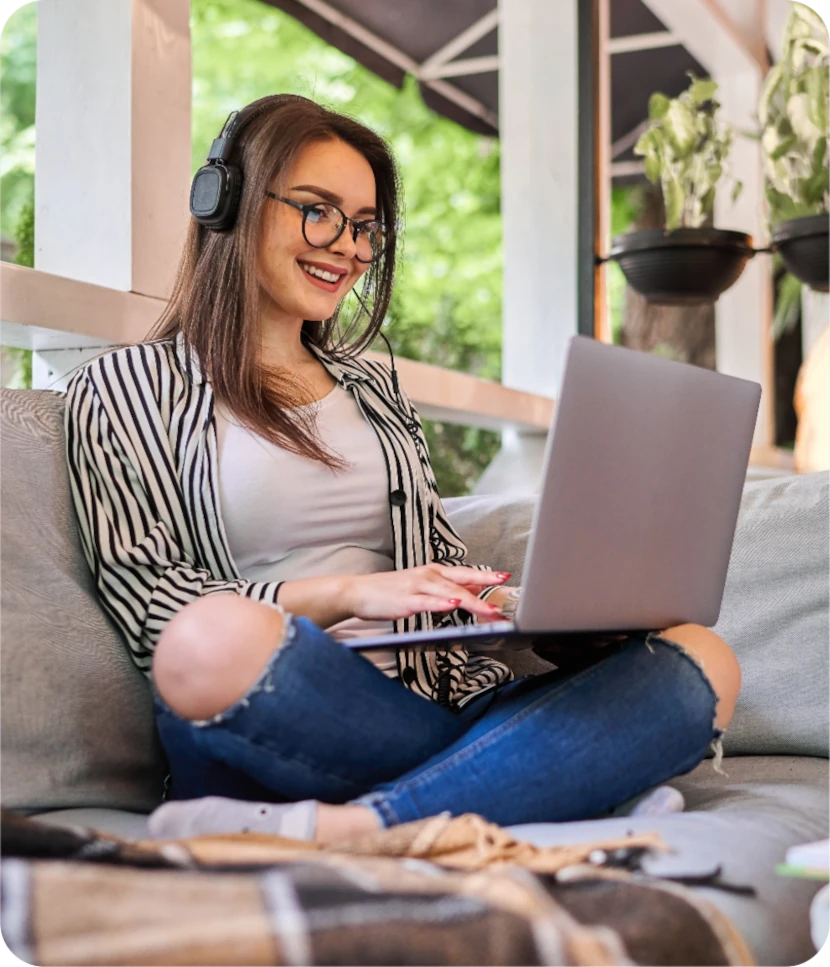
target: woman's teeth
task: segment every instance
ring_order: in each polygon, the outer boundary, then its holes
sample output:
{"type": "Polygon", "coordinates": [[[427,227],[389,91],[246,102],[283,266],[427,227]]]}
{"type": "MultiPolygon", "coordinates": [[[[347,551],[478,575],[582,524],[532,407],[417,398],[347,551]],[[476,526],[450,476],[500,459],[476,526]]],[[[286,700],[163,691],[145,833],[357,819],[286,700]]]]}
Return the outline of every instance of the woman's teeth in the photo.
{"type": "Polygon", "coordinates": [[[302,263],[300,263],[302,269],[309,274],[319,278],[330,283],[335,283],[342,277],[338,274],[334,274],[313,266],[302,263]]]}

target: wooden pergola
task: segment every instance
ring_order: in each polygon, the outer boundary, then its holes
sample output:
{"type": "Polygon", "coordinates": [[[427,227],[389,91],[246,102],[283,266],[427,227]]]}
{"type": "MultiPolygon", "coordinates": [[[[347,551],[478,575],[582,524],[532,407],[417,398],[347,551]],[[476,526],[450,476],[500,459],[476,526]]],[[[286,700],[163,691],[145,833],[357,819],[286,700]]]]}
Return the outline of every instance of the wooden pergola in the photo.
{"type": "MultiPolygon", "coordinates": [[[[0,264],[3,344],[34,349],[34,386],[62,388],[62,376],[104,346],[141,340],[160,314],[171,285],[186,227],[191,158],[191,53],[188,0],[38,0],[36,222],[35,269],[0,264]]],[[[400,360],[405,388],[425,417],[503,430],[504,450],[489,472],[490,490],[531,489],[559,386],[567,341],[576,331],[609,339],[602,273],[594,258],[607,250],[611,148],[609,106],[610,59],[654,40],[638,38],[609,49],[609,0],[501,0],[479,25],[417,66],[423,84],[460,84],[465,70],[498,70],[505,266],[503,378],[499,384],[427,364],[400,360]],[[486,27],[498,30],[498,57],[472,64],[461,55],[486,27]],[[556,214],[557,232],[550,232],[551,212],[556,214]]],[[[750,127],[765,66],[763,26],[775,32],[788,0],[643,0],[667,30],[719,83],[727,117],[740,128],[750,127]]],[[[766,392],[756,432],[754,459],[773,467],[782,460],[772,447],[770,310],[771,288],[768,259],[755,259],[739,282],[717,305],[717,369],[761,382],[766,392]]],[[[760,150],[751,141],[736,143],[734,164],[746,186],[739,207],[717,219],[762,239],[760,150]]],[[[336,9],[322,0],[293,0],[320,15],[336,9]]]]}

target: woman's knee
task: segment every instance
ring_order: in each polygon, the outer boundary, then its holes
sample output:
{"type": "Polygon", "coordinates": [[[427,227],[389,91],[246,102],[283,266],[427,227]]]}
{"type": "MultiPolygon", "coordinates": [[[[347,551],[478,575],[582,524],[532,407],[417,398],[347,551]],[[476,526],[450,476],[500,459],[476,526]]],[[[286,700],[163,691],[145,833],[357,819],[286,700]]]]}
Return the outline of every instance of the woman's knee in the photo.
{"type": "Polygon", "coordinates": [[[701,667],[717,696],[715,726],[720,729],[725,729],[732,717],[741,685],[741,670],[738,660],[726,642],[711,630],[696,624],[683,624],[661,631],[661,636],[683,648],[701,667]]]}
{"type": "Polygon", "coordinates": [[[171,709],[181,716],[193,720],[207,719],[224,710],[246,695],[284,639],[285,620],[281,611],[248,598],[225,593],[207,596],[187,605],[168,622],[158,642],[153,661],[153,677],[158,692],[171,709]]]}

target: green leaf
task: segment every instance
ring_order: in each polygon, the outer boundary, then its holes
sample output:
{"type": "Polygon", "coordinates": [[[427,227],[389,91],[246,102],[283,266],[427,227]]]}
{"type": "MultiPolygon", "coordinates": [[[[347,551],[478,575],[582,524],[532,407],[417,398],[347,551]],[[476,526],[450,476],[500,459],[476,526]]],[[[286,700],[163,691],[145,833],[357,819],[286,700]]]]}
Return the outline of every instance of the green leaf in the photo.
{"type": "Polygon", "coordinates": [[[828,127],[828,112],[827,108],[828,90],[828,72],[826,66],[816,66],[807,70],[804,75],[805,91],[807,98],[807,113],[810,120],[821,133],[826,134],[828,127]]]}
{"type": "Polygon", "coordinates": [[[715,94],[718,88],[717,82],[710,80],[702,80],[694,79],[691,84],[688,91],[691,103],[696,106],[704,104],[705,102],[713,100],[715,94]]]}
{"type": "Polygon", "coordinates": [[[803,205],[799,205],[788,195],[767,184],[765,192],[769,207],[771,224],[797,217],[808,213],[803,205]]]}
{"type": "Polygon", "coordinates": [[[786,139],[780,136],[775,128],[770,126],[764,130],[761,139],[761,144],[765,154],[768,158],[775,152],[780,144],[786,139]]]}
{"type": "Polygon", "coordinates": [[[697,139],[697,133],[694,113],[689,107],[678,100],[672,100],[663,123],[664,129],[667,139],[679,158],[687,157],[694,149],[697,139]]]}
{"type": "Polygon", "coordinates": [[[771,101],[781,84],[783,73],[783,68],[782,64],[778,63],[771,68],[764,81],[758,107],[758,115],[760,123],[765,126],[768,120],[771,101]]]}
{"type": "Polygon", "coordinates": [[[743,182],[736,180],[733,185],[731,193],[731,200],[734,205],[741,193],[743,189],[743,182]]]}
{"type": "Polygon", "coordinates": [[[806,143],[811,151],[819,137],[827,132],[819,129],[810,118],[809,109],[809,96],[805,93],[797,93],[789,99],[787,105],[787,114],[794,133],[798,138],[806,143]]]}
{"type": "Polygon", "coordinates": [[[659,120],[665,117],[671,102],[667,96],[659,92],[654,92],[649,99],[648,108],[648,117],[652,120],[659,120]]]}
{"type": "Polygon", "coordinates": [[[666,211],[666,227],[670,231],[680,226],[685,202],[685,195],[681,183],[670,177],[663,180],[662,186],[666,211]]]}
{"type": "Polygon", "coordinates": [[[34,238],[35,222],[34,199],[32,195],[24,204],[19,216],[15,231],[15,240],[17,244],[17,251],[15,257],[16,264],[34,268],[34,238]]]}
{"type": "Polygon", "coordinates": [[[821,169],[808,177],[800,181],[800,194],[806,204],[812,207],[821,202],[830,187],[830,182],[829,178],[830,172],[826,169],[821,169]]]}
{"type": "Polygon", "coordinates": [[[646,155],[644,162],[644,173],[648,181],[655,185],[660,179],[662,166],[659,156],[655,153],[651,153],[646,155]]]}
{"type": "Polygon", "coordinates": [[[812,160],[812,166],[814,171],[825,167],[827,159],[827,136],[819,138],[814,149],[812,160]]]}
{"type": "Polygon", "coordinates": [[[633,147],[633,151],[635,155],[642,156],[654,153],[657,149],[657,141],[655,137],[656,129],[649,129],[642,133],[633,147]]]}
{"type": "Polygon", "coordinates": [[[769,157],[771,161],[775,161],[782,157],[789,151],[797,146],[798,140],[795,135],[790,135],[790,136],[780,141],[777,146],[773,150],[769,152],[769,157]]]}
{"type": "Polygon", "coordinates": [[[772,328],[772,336],[775,341],[788,332],[797,324],[800,315],[801,303],[802,283],[790,273],[786,273],[779,282],[772,328]]]}
{"type": "Polygon", "coordinates": [[[828,46],[814,39],[802,41],[802,46],[808,53],[812,53],[820,57],[825,55],[828,51],[828,46]]]}

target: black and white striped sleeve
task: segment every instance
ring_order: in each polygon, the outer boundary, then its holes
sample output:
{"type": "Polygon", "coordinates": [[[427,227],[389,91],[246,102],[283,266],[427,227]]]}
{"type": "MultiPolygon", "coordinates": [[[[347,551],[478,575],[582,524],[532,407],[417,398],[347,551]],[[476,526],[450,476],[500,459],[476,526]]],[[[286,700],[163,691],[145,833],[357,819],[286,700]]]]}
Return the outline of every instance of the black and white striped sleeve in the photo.
{"type": "MultiPolygon", "coordinates": [[[[177,534],[156,509],[159,494],[151,495],[147,482],[147,470],[137,449],[129,456],[87,370],[81,370],[68,386],[66,405],[66,442],[70,485],[85,556],[91,570],[103,606],[123,634],[138,666],[148,672],[153,650],[167,622],[188,603],[213,593],[236,593],[271,603],[275,601],[279,584],[217,579],[184,552],[177,534]]],[[[166,501],[179,500],[176,480],[164,478],[161,486],[166,501]]]]}

